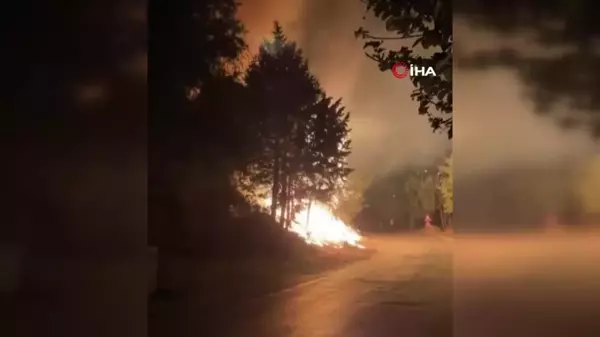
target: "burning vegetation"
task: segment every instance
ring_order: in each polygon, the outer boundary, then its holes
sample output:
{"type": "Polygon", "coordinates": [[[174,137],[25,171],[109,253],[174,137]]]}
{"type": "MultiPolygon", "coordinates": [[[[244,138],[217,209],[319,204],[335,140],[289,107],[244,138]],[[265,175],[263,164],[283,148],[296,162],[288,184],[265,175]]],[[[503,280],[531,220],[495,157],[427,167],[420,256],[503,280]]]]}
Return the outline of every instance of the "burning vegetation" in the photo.
{"type": "MultiPolygon", "coordinates": [[[[338,247],[349,246],[363,248],[361,244],[362,237],[358,232],[346,224],[332,213],[331,208],[324,204],[319,202],[309,205],[309,202],[304,202],[305,208],[299,212],[294,214],[287,229],[296,234],[307,243],[319,246],[331,246],[338,247]]],[[[271,198],[264,200],[264,204],[268,209],[271,204],[271,198]]]]}

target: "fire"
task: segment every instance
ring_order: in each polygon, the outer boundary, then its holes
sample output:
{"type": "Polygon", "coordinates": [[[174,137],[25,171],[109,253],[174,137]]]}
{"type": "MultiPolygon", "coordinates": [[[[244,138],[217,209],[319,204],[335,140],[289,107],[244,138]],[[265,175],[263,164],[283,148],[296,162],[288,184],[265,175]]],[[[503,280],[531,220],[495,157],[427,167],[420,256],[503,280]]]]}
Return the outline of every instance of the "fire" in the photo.
{"type": "Polygon", "coordinates": [[[309,215],[307,210],[303,210],[297,214],[290,229],[311,244],[315,244],[320,246],[327,245],[349,245],[359,247],[363,247],[360,245],[361,237],[358,233],[332,214],[326,206],[318,203],[311,207],[309,215]]]}
{"type": "MultiPolygon", "coordinates": [[[[307,207],[297,214],[293,220],[289,230],[295,233],[302,238],[308,243],[320,246],[340,246],[347,245],[355,247],[362,248],[361,242],[362,238],[360,234],[335,216],[326,205],[314,201],[310,208],[310,213],[307,207]]],[[[270,204],[270,200],[266,200],[265,204],[270,204]]]]}

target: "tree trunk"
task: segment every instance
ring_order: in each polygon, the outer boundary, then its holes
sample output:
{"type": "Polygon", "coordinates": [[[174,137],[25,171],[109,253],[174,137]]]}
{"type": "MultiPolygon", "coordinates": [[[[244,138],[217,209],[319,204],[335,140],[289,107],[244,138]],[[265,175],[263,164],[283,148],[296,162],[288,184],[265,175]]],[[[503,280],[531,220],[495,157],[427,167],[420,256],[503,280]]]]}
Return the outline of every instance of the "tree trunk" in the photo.
{"type": "Polygon", "coordinates": [[[288,223],[287,227],[289,228],[291,225],[291,223],[295,214],[294,209],[294,198],[293,193],[289,201],[288,219],[288,223]]]}
{"type": "Polygon", "coordinates": [[[443,209],[439,209],[440,219],[440,227],[443,232],[446,228],[446,223],[447,221],[446,214],[443,209]]]}
{"type": "Polygon", "coordinates": [[[156,200],[151,200],[155,203],[159,202],[162,209],[163,210],[152,219],[152,223],[155,230],[155,240],[151,249],[150,254],[153,258],[153,270],[155,274],[155,279],[152,290],[154,294],[169,292],[171,287],[169,268],[169,256],[180,247],[176,246],[179,244],[178,235],[182,225],[183,220],[181,217],[182,211],[176,197],[175,190],[164,188],[170,192],[156,200]]]}
{"type": "Polygon", "coordinates": [[[283,227],[287,226],[286,225],[287,213],[286,213],[288,202],[288,184],[289,176],[286,171],[284,173],[281,180],[281,184],[282,188],[281,188],[280,211],[280,225],[283,227]]]}
{"type": "Polygon", "coordinates": [[[307,209],[306,221],[306,225],[307,229],[309,227],[310,219],[310,215],[312,203],[312,199],[310,197],[309,199],[307,209]]]}
{"type": "Polygon", "coordinates": [[[287,197],[286,208],[285,227],[288,228],[291,226],[292,216],[293,216],[292,212],[293,208],[292,209],[294,199],[293,192],[292,178],[290,175],[287,180],[287,197]]]}
{"type": "Polygon", "coordinates": [[[280,186],[279,187],[280,181],[280,160],[278,152],[274,159],[272,176],[273,174],[273,181],[271,197],[271,206],[270,206],[272,218],[276,221],[277,219],[276,215],[279,196],[280,186]]]}
{"type": "Polygon", "coordinates": [[[291,198],[288,194],[288,198],[286,202],[285,213],[286,215],[284,219],[285,223],[284,221],[285,227],[286,229],[290,227],[291,221],[291,215],[290,206],[291,198]]]}

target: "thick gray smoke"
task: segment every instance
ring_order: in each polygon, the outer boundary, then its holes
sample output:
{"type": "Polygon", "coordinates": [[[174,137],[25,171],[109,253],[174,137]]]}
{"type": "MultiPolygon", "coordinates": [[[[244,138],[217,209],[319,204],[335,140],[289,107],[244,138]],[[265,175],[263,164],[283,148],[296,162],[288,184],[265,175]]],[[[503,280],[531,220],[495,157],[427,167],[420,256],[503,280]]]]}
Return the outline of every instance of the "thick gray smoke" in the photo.
{"type": "MultiPolygon", "coordinates": [[[[388,72],[382,73],[377,68],[377,64],[365,56],[362,49],[362,41],[355,39],[353,32],[363,24],[364,6],[360,1],[328,0],[292,0],[288,1],[264,0],[244,0],[240,9],[240,16],[248,30],[248,39],[251,50],[256,50],[258,44],[271,33],[274,19],[280,21],[290,38],[298,41],[308,59],[311,70],[317,77],[329,95],[342,98],[347,109],[352,114],[351,121],[353,145],[351,165],[357,169],[358,174],[371,176],[386,173],[393,169],[414,164],[427,163],[443,153],[450,143],[443,135],[433,134],[426,119],[416,114],[416,106],[409,97],[413,85],[408,81],[396,79],[388,72]]],[[[380,29],[381,24],[373,19],[374,24],[380,29]]]]}
{"type": "MultiPolygon", "coordinates": [[[[476,228],[503,226],[510,223],[516,230],[535,223],[541,223],[546,215],[552,213],[562,213],[566,221],[577,221],[576,214],[583,212],[575,198],[574,181],[577,177],[577,171],[597,149],[589,133],[583,130],[565,130],[558,126],[556,119],[536,114],[533,103],[527,95],[528,91],[512,68],[493,68],[476,71],[470,71],[459,66],[463,60],[482,50],[494,51],[509,45],[522,53],[540,53],[539,48],[529,40],[526,34],[504,37],[476,29],[455,18],[455,72],[454,76],[455,124],[454,154],[455,158],[455,219],[465,226],[476,228]]],[[[555,106],[556,112],[566,114],[571,113],[566,106],[555,106]]]]}
{"type": "MultiPolygon", "coordinates": [[[[572,178],[576,169],[598,148],[586,132],[578,130],[565,131],[557,125],[556,120],[536,114],[523,84],[511,69],[491,69],[472,71],[455,66],[454,83],[455,119],[453,147],[455,153],[456,219],[481,224],[492,218],[497,222],[539,222],[543,214],[564,209],[571,192],[572,178]]],[[[310,66],[330,95],[342,97],[352,117],[354,151],[351,160],[357,171],[370,176],[381,174],[409,165],[429,162],[443,153],[450,143],[443,135],[432,134],[426,119],[417,115],[415,103],[408,97],[413,88],[409,81],[396,79],[389,73],[379,72],[376,64],[364,55],[361,41],[354,38],[353,31],[363,24],[364,7],[360,1],[336,0],[294,0],[286,1],[246,0],[240,14],[249,31],[248,39],[253,48],[271,32],[273,20],[279,20],[292,38],[299,42],[309,60],[310,66]]],[[[478,50],[496,50],[508,44],[524,52],[541,53],[528,39],[526,34],[505,38],[470,27],[457,19],[455,26],[455,63],[478,50]]],[[[386,34],[377,19],[368,19],[367,24],[371,30],[386,34]]]]}

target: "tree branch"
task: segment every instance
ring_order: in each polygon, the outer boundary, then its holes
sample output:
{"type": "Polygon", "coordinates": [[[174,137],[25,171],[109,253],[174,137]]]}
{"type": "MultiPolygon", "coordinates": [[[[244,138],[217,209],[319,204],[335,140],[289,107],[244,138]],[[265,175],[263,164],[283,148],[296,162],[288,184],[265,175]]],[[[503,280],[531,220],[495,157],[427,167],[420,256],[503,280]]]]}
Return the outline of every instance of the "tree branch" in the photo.
{"type": "Polygon", "coordinates": [[[414,38],[418,38],[422,37],[422,34],[410,35],[401,36],[397,37],[378,37],[367,33],[363,33],[363,38],[366,38],[378,40],[401,40],[414,38]]]}

